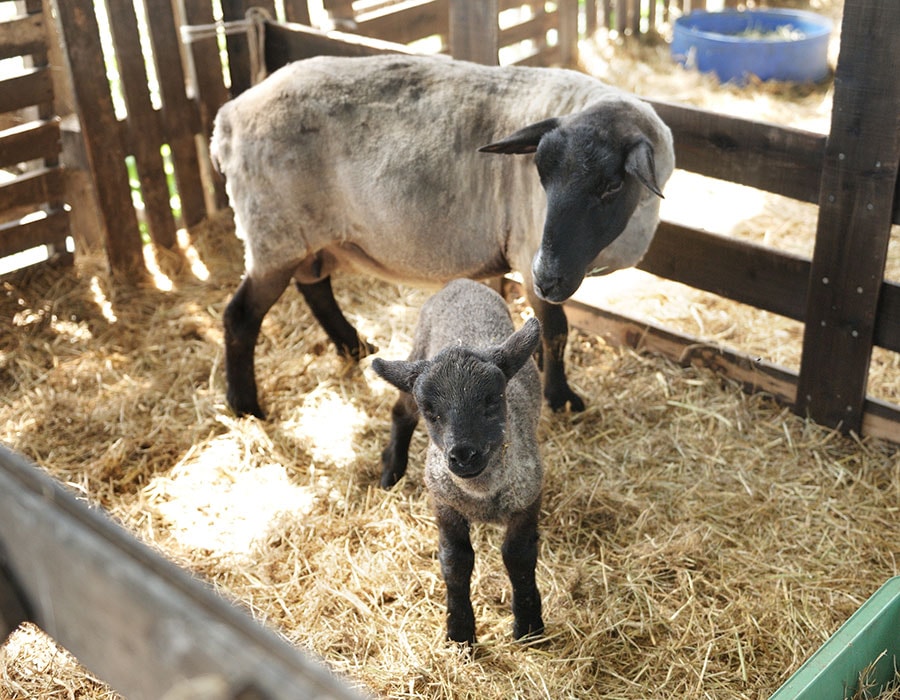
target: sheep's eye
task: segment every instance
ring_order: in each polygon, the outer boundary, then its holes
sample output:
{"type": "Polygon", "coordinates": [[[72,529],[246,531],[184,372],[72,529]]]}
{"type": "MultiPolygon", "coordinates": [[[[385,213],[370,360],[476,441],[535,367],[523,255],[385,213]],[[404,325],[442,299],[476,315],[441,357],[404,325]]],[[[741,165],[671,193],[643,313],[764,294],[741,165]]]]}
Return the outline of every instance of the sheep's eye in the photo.
{"type": "Polygon", "coordinates": [[[616,194],[622,189],[623,185],[623,181],[609,182],[600,194],[601,199],[606,199],[616,194]]]}

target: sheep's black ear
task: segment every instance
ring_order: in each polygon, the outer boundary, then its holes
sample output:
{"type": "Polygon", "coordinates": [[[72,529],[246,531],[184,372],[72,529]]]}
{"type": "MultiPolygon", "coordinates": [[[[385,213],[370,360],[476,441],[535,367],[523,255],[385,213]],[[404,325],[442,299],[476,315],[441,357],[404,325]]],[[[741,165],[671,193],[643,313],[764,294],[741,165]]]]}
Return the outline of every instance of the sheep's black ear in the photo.
{"type": "Polygon", "coordinates": [[[510,336],[503,344],[494,350],[494,361],[504,374],[508,380],[514,376],[531,357],[536,350],[541,338],[541,327],[539,321],[532,316],[521,329],[510,336]]]}
{"type": "Polygon", "coordinates": [[[626,157],[625,166],[625,171],[633,175],[643,184],[661,199],[663,195],[657,183],[655,175],[655,168],[654,153],[652,145],[647,139],[640,139],[631,149],[626,157]]]}
{"type": "Polygon", "coordinates": [[[527,126],[500,140],[478,148],[479,152],[506,154],[521,154],[534,153],[542,137],[559,126],[559,118],[550,118],[527,126]]]}
{"type": "Polygon", "coordinates": [[[375,358],[372,363],[372,368],[378,375],[398,389],[411,394],[416,381],[429,364],[427,360],[411,361],[406,360],[386,361],[380,358],[375,358]]]}

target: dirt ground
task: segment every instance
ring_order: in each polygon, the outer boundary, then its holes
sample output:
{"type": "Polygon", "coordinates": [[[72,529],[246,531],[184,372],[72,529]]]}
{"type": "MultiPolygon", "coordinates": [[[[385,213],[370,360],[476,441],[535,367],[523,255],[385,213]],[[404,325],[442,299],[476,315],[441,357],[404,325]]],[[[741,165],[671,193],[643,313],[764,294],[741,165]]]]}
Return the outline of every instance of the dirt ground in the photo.
{"type": "MultiPolygon", "coordinates": [[[[900,510],[900,455],[891,443],[845,437],[803,420],[763,395],[750,396],[713,374],[607,345],[595,337],[572,330],[568,359],[571,383],[589,403],[583,414],[543,412],[539,430],[546,473],[538,583],[544,600],[547,640],[529,647],[510,641],[509,587],[500,558],[498,528],[476,526],[473,592],[480,644],[472,659],[444,641],[443,586],[436,557],[437,535],[421,476],[424,435],[415,436],[409,475],[390,493],[377,488],[378,456],[387,438],[394,391],[373,374],[366,359],[359,367],[339,360],[297,294],[290,289],[266,318],[257,357],[261,394],[269,419],[235,418],[224,404],[221,316],[242,272],[241,251],[227,211],[183,236],[184,268],[138,288],[113,285],[97,257],[82,256],[75,270],[26,271],[0,280],[0,318],[12,320],[12,332],[0,331],[0,439],[25,454],[90,502],[104,507],[129,530],[348,679],[382,698],[670,698],[765,699],[898,568],[897,517],[900,510]]],[[[828,131],[831,87],[727,89],[668,64],[663,47],[600,39],[583,47],[591,71],[645,94],[743,114],[828,131]]],[[[625,272],[609,277],[609,288],[586,291],[658,321],[790,364],[797,359],[796,327],[683,289],[656,287],[625,272]]],[[[0,648],[0,698],[117,698],[37,629],[25,625],[0,648]]],[[[717,230],[809,253],[815,208],[712,190],[720,206],[669,211],[717,230]]],[[[343,276],[334,285],[350,320],[391,359],[405,356],[418,309],[427,292],[343,276]]],[[[887,396],[900,386],[897,357],[886,355],[873,380],[887,396]]],[[[704,192],[713,184],[687,180],[667,188],[667,203],[704,192]]],[[[528,312],[520,300],[512,301],[517,324],[528,312]]]]}

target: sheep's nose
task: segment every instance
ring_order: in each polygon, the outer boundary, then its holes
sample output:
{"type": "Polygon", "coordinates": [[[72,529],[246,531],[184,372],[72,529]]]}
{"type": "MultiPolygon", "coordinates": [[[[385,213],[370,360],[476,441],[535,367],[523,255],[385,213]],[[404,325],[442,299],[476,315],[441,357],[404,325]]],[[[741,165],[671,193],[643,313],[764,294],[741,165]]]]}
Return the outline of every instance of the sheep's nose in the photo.
{"type": "Polygon", "coordinates": [[[450,470],[458,476],[465,478],[470,478],[478,475],[484,469],[482,461],[479,458],[479,454],[476,448],[470,444],[466,443],[462,443],[453,446],[448,453],[448,458],[450,470]]]}

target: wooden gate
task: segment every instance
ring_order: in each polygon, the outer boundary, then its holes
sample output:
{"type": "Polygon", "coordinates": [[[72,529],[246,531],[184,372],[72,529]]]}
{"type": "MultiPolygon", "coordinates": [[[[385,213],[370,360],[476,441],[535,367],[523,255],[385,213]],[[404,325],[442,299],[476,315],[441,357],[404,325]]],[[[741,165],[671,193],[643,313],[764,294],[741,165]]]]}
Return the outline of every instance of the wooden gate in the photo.
{"type": "Polygon", "coordinates": [[[59,263],[72,263],[73,256],[67,245],[69,221],[64,203],[62,171],[60,165],[60,123],[54,111],[54,92],[48,56],[48,23],[53,21],[43,12],[41,0],[8,1],[0,3],[0,59],[6,68],[0,73],[0,175],[0,260],[12,255],[17,264],[49,260],[59,263]]]}

